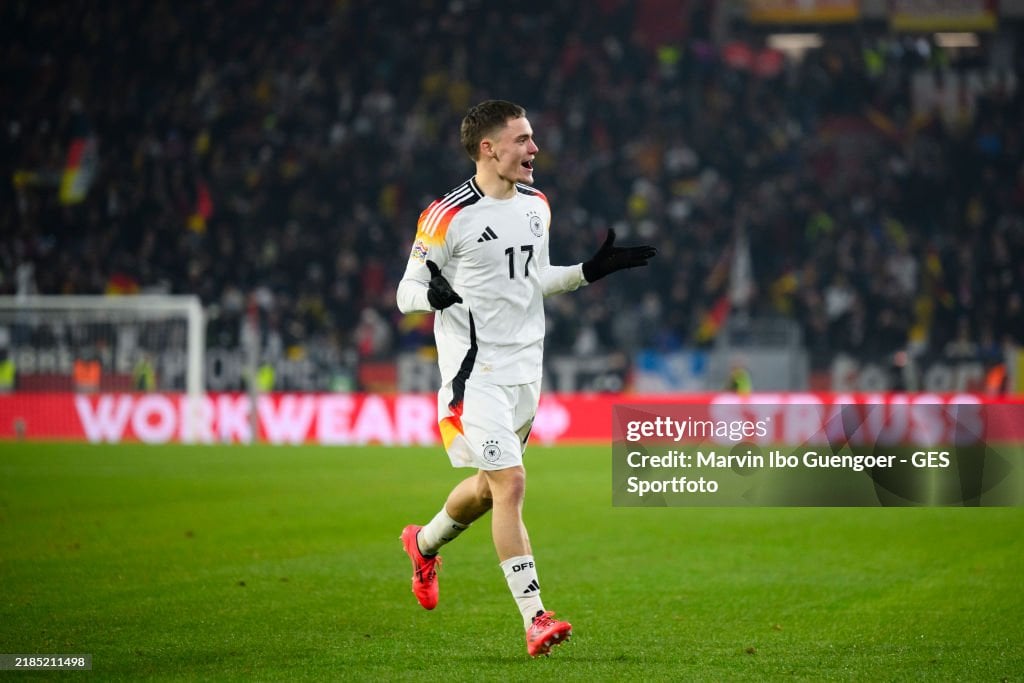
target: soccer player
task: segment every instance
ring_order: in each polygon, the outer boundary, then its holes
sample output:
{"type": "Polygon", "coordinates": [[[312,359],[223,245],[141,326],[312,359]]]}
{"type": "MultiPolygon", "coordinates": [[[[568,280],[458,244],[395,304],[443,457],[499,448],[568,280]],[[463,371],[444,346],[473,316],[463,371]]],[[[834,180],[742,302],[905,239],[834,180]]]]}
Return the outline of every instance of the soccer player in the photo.
{"type": "Polygon", "coordinates": [[[400,537],[413,565],[412,589],[423,608],[433,609],[438,601],[439,548],[457,537],[473,522],[491,510],[492,537],[501,567],[523,619],[529,656],[544,655],[571,636],[571,625],[544,608],[535,560],[522,516],[525,487],[523,456],[540,397],[545,322],[543,296],[574,290],[620,269],[644,266],[657,252],[652,246],[615,247],[613,230],[591,260],[568,267],[549,264],[550,207],[544,194],[533,187],[533,163],[539,149],[523,107],[507,101],[489,100],[470,108],[461,125],[461,141],[476,167],[476,174],[428,206],[420,215],[411,255],[396,295],[401,312],[435,311],[434,331],[442,382],[438,397],[438,417],[441,436],[452,466],[474,468],[478,471],[455,486],[440,510],[425,526],[408,525],[400,537]]]}

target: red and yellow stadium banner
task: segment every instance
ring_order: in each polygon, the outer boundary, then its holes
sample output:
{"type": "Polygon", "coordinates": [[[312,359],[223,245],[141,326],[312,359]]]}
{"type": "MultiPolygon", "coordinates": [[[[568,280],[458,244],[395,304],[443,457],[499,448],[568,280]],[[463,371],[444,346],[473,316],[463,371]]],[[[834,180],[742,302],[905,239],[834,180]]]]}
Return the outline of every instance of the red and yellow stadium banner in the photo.
{"type": "MultiPolygon", "coordinates": [[[[1024,438],[1024,397],[1005,399],[966,394],[810,393],[759,393],[743,396],[730,393],[643,396],[611,394],[544,394],[532,432],[533,443],[612,443],[612,407],[625,404],[684,405],[693,419],[708,419],[732,410],[771,415],[771,431],[763,437],[766,443],[790,439],[798,432],[813,432],[842,409],[882,406],[862,421],[871,429],[874,420],[896,415],[884,425],[886,438],[930,443],[957,424],[946,415],[960,409],[985,408],[976,436],[985,440],[1023,442],[1024,438]]],[[[46,393],[0,394],[0,440],[67,440],[97,443],[144,442],[246,443],[251,440],[250,398],[244,394],[220,393],[206,395],[193,411],[186,396],[178,394],[113,393],[101,394],[46,393]]],[[[259,441],[274,444],[356,445],[374,443],[390,445],[432,445],[441,443],[436,420],[436,396],[421,394],[380,395],[370,394],[282,394],[259,396],[256,408],[259,441]]]]}
{"type": "Polygon", "coordinates": [[[889,0],[889,20],[891,28],[898,31],[924,32],[939,31],[992,31],[996,29],[998,16],[997,0],[889,0]]]}
{"type": "Polygon", "coordinates": [[[857,21],[860,17],[860,0],[747,0],[747,18],[752,23],[788,24],[793,23],[813,24],[818,23],[840,23],[857,21]]]}

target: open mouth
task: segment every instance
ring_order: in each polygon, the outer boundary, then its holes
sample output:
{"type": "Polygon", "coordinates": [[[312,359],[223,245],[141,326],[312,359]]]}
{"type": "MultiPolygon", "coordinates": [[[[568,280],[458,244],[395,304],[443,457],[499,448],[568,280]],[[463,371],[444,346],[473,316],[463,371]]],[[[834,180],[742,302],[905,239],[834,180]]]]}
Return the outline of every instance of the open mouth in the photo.
{"type": "Polygon", "coordinates": [[[533,161],[531,160],[527,160],[521,163],[522,167],[523,167],[529,170],[533,170],[533,161]]]}

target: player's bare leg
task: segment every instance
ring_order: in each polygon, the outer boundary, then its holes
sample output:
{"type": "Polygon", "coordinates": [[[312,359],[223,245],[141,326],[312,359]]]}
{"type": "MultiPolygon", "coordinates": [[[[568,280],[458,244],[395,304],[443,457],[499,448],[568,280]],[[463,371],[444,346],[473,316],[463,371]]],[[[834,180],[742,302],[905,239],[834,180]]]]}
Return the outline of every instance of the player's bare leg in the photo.
{"type": "Polygon", "coordinates": [[[469,525],[491,510],[492,504],[492,499],[488,479],[483,472],[479,471],[474,475],[460,482],[450,493],[445,504],[445,510],[452,518],[465,525],[469,525]]]}
{"type": "Polygon", "coordinates": [[[522,509],[525,492],[525,470],[519,466],[501,470],[483,472],[487,479],[492,500],[492,531],[495,547],[510,590],[523,617],[528,651],[531,656],[547,655],[552,647],[566,641],[571,635],[571,623],[555,620],[553,612],[545,611],[540,596],[540,585],[527,531],[522,519],[522,509]]]}
{"type": "Polygon", "coordinates": [[[532,554],[528,535],[522,520],[522,508],[525,491],[525,469],[521,466],[499,470],[480,472],[487,480],[492,500],[492,530],[493,540],[500,562],[513,557],[532,554]]]}

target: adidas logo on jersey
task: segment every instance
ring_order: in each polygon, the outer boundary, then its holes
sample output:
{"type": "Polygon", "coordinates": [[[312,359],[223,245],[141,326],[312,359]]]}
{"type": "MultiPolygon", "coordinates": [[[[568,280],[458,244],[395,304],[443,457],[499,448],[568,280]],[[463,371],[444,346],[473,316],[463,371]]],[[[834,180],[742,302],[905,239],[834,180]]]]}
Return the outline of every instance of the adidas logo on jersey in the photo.
{"type": "Polygon", "coordinates": [[[537,592],[541,589],[538,582],[535,578],[527,587],[523,592],[523,596],[529,594],[533,592],[537,592]]]}
{"type": "Polygon", "coordinates": [[[488,225],[478,240],[478,243],[492,240],[498,237],[491,227],[488,225]]]}

